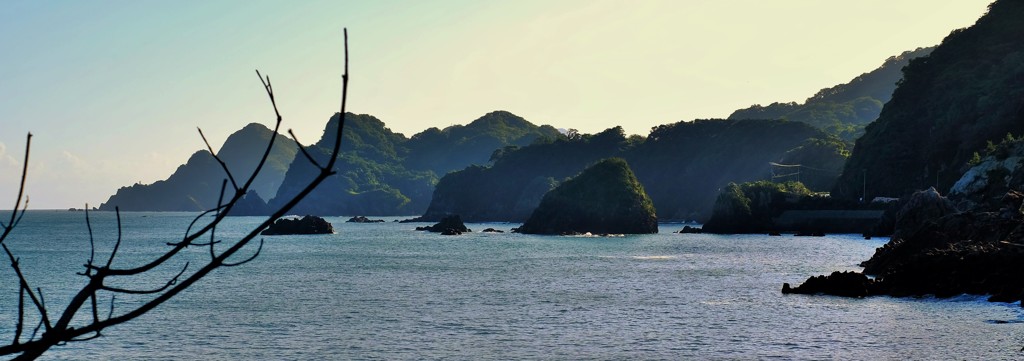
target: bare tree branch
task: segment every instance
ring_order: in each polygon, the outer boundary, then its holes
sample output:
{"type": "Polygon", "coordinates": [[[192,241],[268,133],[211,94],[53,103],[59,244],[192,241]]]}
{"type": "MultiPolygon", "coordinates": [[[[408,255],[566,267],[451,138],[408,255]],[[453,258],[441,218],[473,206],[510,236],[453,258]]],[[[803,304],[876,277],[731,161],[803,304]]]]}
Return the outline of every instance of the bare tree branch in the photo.
{"type": "Polygon", "coordinates": [[[14,337],[12,343],[14,344],[18,344],[21,335],[23,331],[24,315],[24,303],[25,289],[20,284],[19,286],[18,309],[18,313],[16,327],[14,337]]]}
{"type": "Polygon", "coordinates": [[[216,152],[215,152],[200,128],[196,127],[203,141],[207,147],[209,151],[212,156],[222,168],[236,191],[240,189],[237,184],[232,174],[228,168],[226,163],[220,158],[216,152]]]}
{"type": "Polygon", "coordinates": [[[19,282],[19,302],[16,328],[12,344],[0,346],[0,355],[16,355],[14,359],[34,359],[52,347],[72,342],[86,341],[100,337],[103,329],[134,319],[154,309],[202,279],[217,268],[239,266],[254,260],[261,254],[264,243],[262,238],[254,253],[243,261],[233,262],[226,261],[248,245],[276,220],[286,214],[326,179],[335,173],[334,167],[339,155],[345,121],[348,81],[348,36],[344,30],[344,68],[339,121],[331,153],[326,165],[319,164],[296,139],[296,143],[308,161],[319,169],[318,174],[293,197],[271,213],[264,221],[236,240],[225,242],[216,239],[216,232],[219,225],[244,196],[265,165],[273,149],[283,118],[279,110],[271,81],[257,70],[257,74],[271,103],[276,119],[273,133],[254,170],[246,178],[245,183],[239,186],[227,165],[214,151],[200,128],[199,133],[210,152],[226,173],[216,207],[198,214],[190,223],[180,241],[167,243],[170,249],[149,262],[130,268],[113,268],[112,263],[123,242],[123,232],[119,209],[115,207],[117,224],[117,238],[106,265],[97,265],[95,259],[95,242],[87,205],[86,216],[90,250],[83,274],[89,282],[75,293],[55,322],[51,322],[41,288],[31,288],[12,251],[3,242],[25,214],[29,197],[22,204],[30,145],[26,142],[25,163],[14,209],[9,224],[1,225],[0,244],[10,260],[19,282]],[[112,286],[104,283],[111,278],[139,275],[164,265],[189,246],[208,246],[210,258],[191,274],[186,273],[191,263],[186,262],[183,268],[163,285],[155,289],[141,290],[112,286]],[[151,298],[119,315],[115,315],[116,294],[134,294],[151,298]],[[25,322],[26,294],[39,316],[40,322],[27,340],[21,340],[25,322]],[[98,310],[99,291],[110,295],[109,312],[102,318],[98,310]],[[80,311],[89,313],[88,321],[74,321],[80,311]],[[228,247],[218,254],[214,246],[220,242],[228,247]],[[228,180],[233,185],[234,193],[226,192],[228,180]],[[203,237],[210,237],[206,243],[195,242],[203,237]],[[44,328],[43,333],[37,338],[39,328],[44,328]],[[205,222],[198,228],[200,220],[205,222]]]}
{"type": "Polygon", "coordinates": [[[289,134],[296,143],[298,148],[305,157],[311,163],[319,169],[324,169],[308,152],[301,144],[298,140],[291,128],[288,131],[289,134]]]}
{"type": "MultiPolygon", "coordinates": [[[[209,252],[211,259],[215,258],[215,246],[216,242],[215,237],[216,227],[213,227],[210,231],[210,240],[208,244],[209,246],[209,252]]],[[[223,198],[226,186],[226,181],[222,181],[222,183],[219,195],[217,204],[218,214],[219,216],[219,210],[223,205],[223,198]]]]}
{"type": "Polygon", "coordinates": [[[182,274],[187,270],[189,264],[187,261],[186,263],[180,272],[168,281],[166,284],[159,288],[151,290],[133,290],[114,287],[104,285],[100,288],[103,290],[108,291],[116,293],[133,294],[152,294],[161,292],[165,290],[169,287],[177,283],[177,281],[182,274]]]}
{"type": "Polygon", "coordinates": [[[106,264],[105,268],[108,269],[110,268],[113,260],[120,246],[122,239],[122,228],[119,210],[119,208],[115,206],[115,211],[117,223],[117,239],[114,246],[107,263],[106,264]]]}
{"type": "Polygon", "coordinates": [[[19,285],[26,291],[36,308],[40,313],[43,321],[47,329],[51,329],[47,314],[44,304],[41,301],[41,294],[38,298],[32,291],[31,287],[21,270],[19,265],[19,261],[5,244],[0,243],[0,244],[9,258],[13,269],[18,277],[19,285]]]}
{"type": "Polygon", "coordinates": [[[244,260],[239,262],[233,263],[222,262],[222,266],[227,267],[233,267],[241,265],[249,262],[255,259],[260,253],[263,247],[264,241],[261,237],[259,246],[254,254],[250,257],[244,260]]]}

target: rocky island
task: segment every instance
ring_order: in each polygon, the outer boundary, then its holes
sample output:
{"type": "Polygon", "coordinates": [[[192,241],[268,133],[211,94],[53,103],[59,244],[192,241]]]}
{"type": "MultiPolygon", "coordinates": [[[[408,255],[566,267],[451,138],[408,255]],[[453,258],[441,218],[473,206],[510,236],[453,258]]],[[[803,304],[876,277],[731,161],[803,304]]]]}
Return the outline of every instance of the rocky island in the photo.
{"type": "Polygon", "coordinates": [[[618,158],[610,158],[601,161],[586,169],[577,176],[563,183],[546,194],[528,220],[516,231],[520,233],[543,234],[625,234],[657,233],[658,229],[654,206],[625,160],[618,158]]]}
{"type": "Polygon", "coordinates": [[[363,216],[355,216],[346,221],[348,223],[383,223],[384,221],[385,220],[379,219],[371,219],[367,217],[363,216]]]}
{"type": "Polygon", "coordinates": [[[260,234],[264,235],[296,235],[319,234],[333,234],[334,230],[332,225],[324,219],[316,216],[306,215],[300,219],[290,218],[282,218],[278,219],[269,227],[260,234]]]}
{"type": "Polygon", "coordinates": [[[416,227],[416,231],[425,231],[437,233],[441,233],[443,235],[460,235],[463,233],[471,232],[471,230],[466,227],[459,215],[450,215],[445,217],[439,222],[432,226],[416,227]]]}

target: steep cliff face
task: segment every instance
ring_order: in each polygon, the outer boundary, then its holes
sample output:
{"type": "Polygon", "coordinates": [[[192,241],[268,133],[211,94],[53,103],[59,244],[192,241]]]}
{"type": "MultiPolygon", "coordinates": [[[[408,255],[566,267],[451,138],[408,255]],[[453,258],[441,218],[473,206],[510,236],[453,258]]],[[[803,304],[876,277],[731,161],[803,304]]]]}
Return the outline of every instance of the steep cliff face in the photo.
{"type": "Polygon", "coordinates": [[[957,208],[965,211],[988,207],[989,208],[999,202],[1005,193],[1011,190],[1024,190],[1024,140],[1011,140],[992,147],[984,158],[978,157],[979,161],[965,173],[951,188],[949,192],[949,198],[957,204],[957,208]]]}
{"type": "Polygon", "coordinates": [[[587,168],[577,176],[563,183],[545,195],[540,204],[518,231],[522,233],[545,234],[629,234],[658,233],[657,219],[653,205],[640,183],[633,174],[625,160],[617,157],[603,160],[587,168]]]}
{"type": "Polygon", "coordinates": [[[854,199],[861,196],[862,185],[866,183],[869,198],[876,196],[896,197],[933,186],[947,190],[965,172],[974,153],[985,149],[988,141],[996,142],[1009,133],[1024,134],[1024,21],[1024,2],[1017,0],[1001,0],[990,5],[990,11],[969,28],[953,31],[930,55],[912,60],[904,70],[904,77],[876,121],[867,126],[865,135],[858,140],[833,193],[835,197],[854,199]]]}

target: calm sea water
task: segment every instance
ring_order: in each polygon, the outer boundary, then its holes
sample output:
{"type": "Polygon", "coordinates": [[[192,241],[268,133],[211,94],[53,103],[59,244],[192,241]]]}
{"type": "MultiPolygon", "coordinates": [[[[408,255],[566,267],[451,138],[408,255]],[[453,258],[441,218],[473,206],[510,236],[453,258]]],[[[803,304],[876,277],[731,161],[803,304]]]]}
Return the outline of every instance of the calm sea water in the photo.
{"type": "MultiPolygon", "coordinates": [[[[102,339],[56,347],[45,358],[53,360],[185,360],[454,359],[478,360],[537,359],[1014,359],[1024,357],[1024,312],[1016,305],[989,303],[978,297],[899,299],[884,297],[848,299],[825,296],[781,295],[782,282],[799,283],[809,276],[840,270],[853,270],[886,240],[844,235],[817,238],[662,234],[604,238],[562,237],[474,233],[452,237],[413,231],[415,224],[354,224],[332,217],[337,235],[268,237],[259,259],[244,266],[219,270],[189,290],[145,316],[105,331],[102,339]]],[[[49,211],[30,212],[7,244],[19,255],[29,279],[43,289],[47,304],[58,310],[85,278],[74,275],[89,256],[84,213],[49,211]]],[[[164,243],[181,237],[192,215],[173,213],[123,213],[125,241],[114,265],[135,266],[166,249],[164,243]]],[[[6,260],[0,269],[0,340],[6,341],[13,333],[18,288],[6,260]]],[[[103,261],[116,235],[112,213],[95,212],[92,219],[103,261]]],[[[120,286],[155,287],[183,266],[184,260],[149,277],[121,281],[120,286]]],[[[235,218],[218,233],[229,239],[260,220],[256,218],[235,218]]],[[[140,300],[118,296],[114,312],[123,311],[140,300]]],[[[474,231],[490,227],[507,230],[517,224],[469,224],[474,231]]],[[[207,249],[189,250],[189,260],[202,260],[207,249]]],[[[662,224],[662,233],[679,229],[682,225],[662,224]]],[[[109,295],[100,300],[109,307],[109,295]]]]}

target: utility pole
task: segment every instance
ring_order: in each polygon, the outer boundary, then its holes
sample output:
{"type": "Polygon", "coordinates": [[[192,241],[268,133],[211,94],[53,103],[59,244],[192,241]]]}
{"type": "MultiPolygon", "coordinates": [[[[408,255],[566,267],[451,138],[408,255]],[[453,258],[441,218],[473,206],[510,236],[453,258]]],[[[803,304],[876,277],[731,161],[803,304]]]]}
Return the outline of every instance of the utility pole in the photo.
{"type": "Polygon", "coordinates": [[[866,202],[866,169],[862,169],[862,196],[861,198],[862,202],[866,202]]]}

